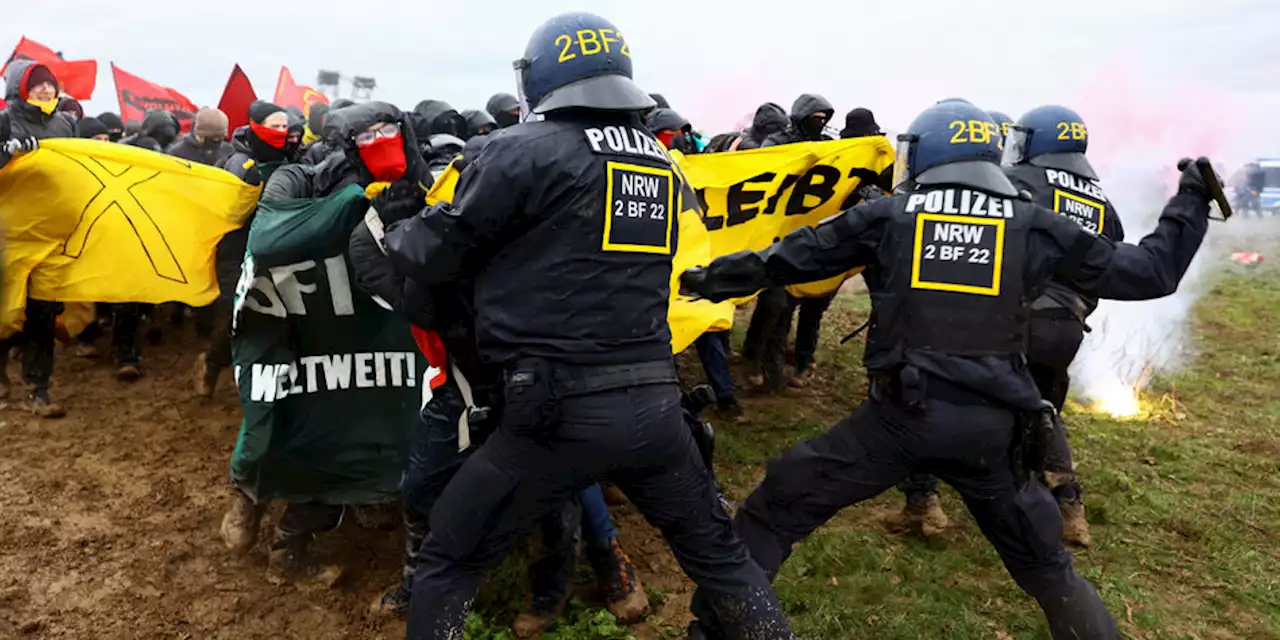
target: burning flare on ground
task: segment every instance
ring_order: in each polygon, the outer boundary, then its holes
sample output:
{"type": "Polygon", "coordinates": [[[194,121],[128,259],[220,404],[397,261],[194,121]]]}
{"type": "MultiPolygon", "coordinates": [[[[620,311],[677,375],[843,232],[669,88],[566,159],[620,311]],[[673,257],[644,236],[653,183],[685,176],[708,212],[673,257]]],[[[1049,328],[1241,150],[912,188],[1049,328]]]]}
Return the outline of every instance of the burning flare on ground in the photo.
{"type": "Polygon", "coordinates": [[[1117,376],[1106,384],[1099,386],[1092,391],[1093,401],[1092,408],[1096,411],[1108,414],[1116,418],[1134,418],[1141,417],[1145,412],[1141,403],[1140,393],[1149,380],[1154,368],[1148,367],[1142,373],[1137,380],[1131,383],[1124,380],[1117,376]]]}

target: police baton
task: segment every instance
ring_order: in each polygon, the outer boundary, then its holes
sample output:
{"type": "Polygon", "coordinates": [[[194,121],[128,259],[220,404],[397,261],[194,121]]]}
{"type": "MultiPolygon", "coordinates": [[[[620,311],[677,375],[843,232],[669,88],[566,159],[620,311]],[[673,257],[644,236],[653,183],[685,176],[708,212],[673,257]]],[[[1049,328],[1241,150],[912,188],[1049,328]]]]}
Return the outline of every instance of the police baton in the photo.
{"type": "MultiPolygon", "coordinates": [[[[1214,217],[1210,211],[1210,219],[1222,221],[1228,220],[1233,214],[1232,208],[1219,179],[1209,159],[1205,157],[1201,157],[1194,161],[1202,179],[1210,191],[1213,201],[1217,203],[1221,217],[1214,217]]],[[[1188,158],[1179,163],[1179,171],[1184,170],[1190,161],[1188,158]]]]}

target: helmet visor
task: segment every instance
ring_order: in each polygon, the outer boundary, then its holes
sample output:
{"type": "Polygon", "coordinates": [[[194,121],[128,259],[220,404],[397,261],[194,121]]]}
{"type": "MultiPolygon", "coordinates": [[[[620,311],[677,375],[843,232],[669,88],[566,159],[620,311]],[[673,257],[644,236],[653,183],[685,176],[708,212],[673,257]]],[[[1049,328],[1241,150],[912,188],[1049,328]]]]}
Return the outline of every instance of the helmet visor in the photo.
{"type": "Polygon", "coordinates": [[[1009,127],[1004,140],[1004,149],[1001,164],[1005,166],[1012,166],[1024,163],[1027,159],[1026,153],[1031,131],[1025,127],[1014,125],[1009,127]]]}
{"type": "Polygon", "coordinates": [[[910,160],[910,155],[917,137],[912,134],[899,134],[895,152],[892,188],[895,192],[901,190],[911,177],[909,168],[910,160]]]}

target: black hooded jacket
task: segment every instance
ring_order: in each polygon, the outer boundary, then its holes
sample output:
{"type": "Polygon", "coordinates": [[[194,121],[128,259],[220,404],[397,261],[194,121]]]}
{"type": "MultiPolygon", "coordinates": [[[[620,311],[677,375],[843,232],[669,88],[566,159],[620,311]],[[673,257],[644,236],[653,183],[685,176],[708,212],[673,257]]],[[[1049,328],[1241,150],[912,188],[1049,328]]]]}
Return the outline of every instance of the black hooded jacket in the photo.
{"type": "Polygon", "coordinates": [[[465,119],[467,127],[467,134],[465,139],[469,141],[473,137],[494,131],[498,129],[498,125],[495,119],[485,111],[479,110],[466,110],[460,113],[465,119]],[[486,127],[490,128],[488,132],[482,132],[486,127]]]}
{"type": "Polygon", "coordinates": [[[491,96],[486,105],[486,110],[495,120],[501,129],[519,123],[519,115],[512,115],[513,112],[519,109],[519,102],[515,96],[505,93],[499,93],[491,96]]]}
{"type": "Polygon", "coordinates": [[[807,134],[803,131],[802,124],[806,119],[816,114],[826,112],[828,121],[834,114],[834,108],[831,103],[821,96],[812,94],[802,94],[793,105],[790,117],[790,124],[786,130],[769,135],[760,146],[765,147],[809,141],[831,140],[832,138],[819,132],[817,135],[807,134]]]}
{"type": "Polygon", "coordinates": [[[743,133],[741,141],[736,150],[747,150],[761,147],[768,137],[785,131],[788,126],[788,118],[786,112],[781,106],[774,103],[766,103],[757,108],[751,127],[743,133]]]}
{"type": "MultiPolygon", "coordinates": [[[[289,157],[288,147],[281,149],[272,148],[254,134],[249,125],[241,127],[234,132],[231,139],[232,154],[219,166],[254,187],[265,183],[264,177],[269,178],[271,172],[288,161],[289,157]]],[[[251,121],[260,124],[269,116],[284,110],[273,104],[261,101],[256,101],[250,105],[249,113],[251,121]]]]}
{"type": "Polygon", "coordinates": [[[226,141],[220,140],[215,144],[210,143],[202,146],[196,141],[194,132],[182,136],[166,150],[166,154],[193,162],[210,166],[221,166],[233,152],[232,145],[226,141]]]}
{"type": "Polygon", "coordinates": [[[140,127],[138,134],[121,139],[121,143],[148,148],[152,148],[151,143],[143,139],[149,139],[159,146],[159,150],[163,150],[174,143],[179,135],[180,127],[178,119],[169,111],[154,109],[147,112],[140,127]]]}
{"type": "Polygon", "coordinates": [[[285,166],[274,172],[263,191],[262,200],[267,201],[287,199],[325,197],[353,184],[365,187],[375,181],[361,160],[354,141],[356,134],[379,122],[400,124],[406,152],[406,175],[398,182],[419,183],[423,195],[432,181],[422,159],[411,151],[418,147],[413,131],[405,122],[405,114],[392,105],[381,102],[371,102],[331,112],[328,116],[329,124],[333,126],[337,149],[315,165],[295,164],[285,166]]]}
{"type": "MultiPolygon", "coordinates": [[[[59,111],[46,115],[37,107],[26,102],[23,96],[23,84],[31,67],[42,66],[28,60],[18,60],[9,64],[4,74],[5,86],[4,98],[8,106],[4,111],[0,111],[0,142],[11,139],[25,139],[72,138],[76,137],[74,120],[67,114],[59,111]]],[[[0,167],[5,166],[11,157],[0,151],[0,167]]]]}

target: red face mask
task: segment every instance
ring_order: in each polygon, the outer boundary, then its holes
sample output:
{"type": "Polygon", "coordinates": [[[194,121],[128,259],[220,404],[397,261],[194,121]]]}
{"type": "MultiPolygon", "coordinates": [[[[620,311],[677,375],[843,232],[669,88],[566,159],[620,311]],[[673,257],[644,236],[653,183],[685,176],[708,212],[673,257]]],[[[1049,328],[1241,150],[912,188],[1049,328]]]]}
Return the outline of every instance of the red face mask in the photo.
{"type": "Polygon", "coordinates": [[[283,149],[287,141],[288,131],[272,129],[251,121],[250,126],[252,132],[267,145],[276,149],[283,149]]]}
{"type": "Polygon", "coordinates": [[[389,137],[379,136],[369,144],[357,147],[358,154],[364,164],[376,181],[387,182],[398,180],[403,176],[407,168],[407,163],[402,136],[396,135],[389,137]]]}
{"type": "Polygon", "coordinates": [[[656,136],[658,140],[662,143],[665,148],[670,149],[671,147],[671,140],[681,132],[674,130],[665,130],[659,132],[656,136]]]}

